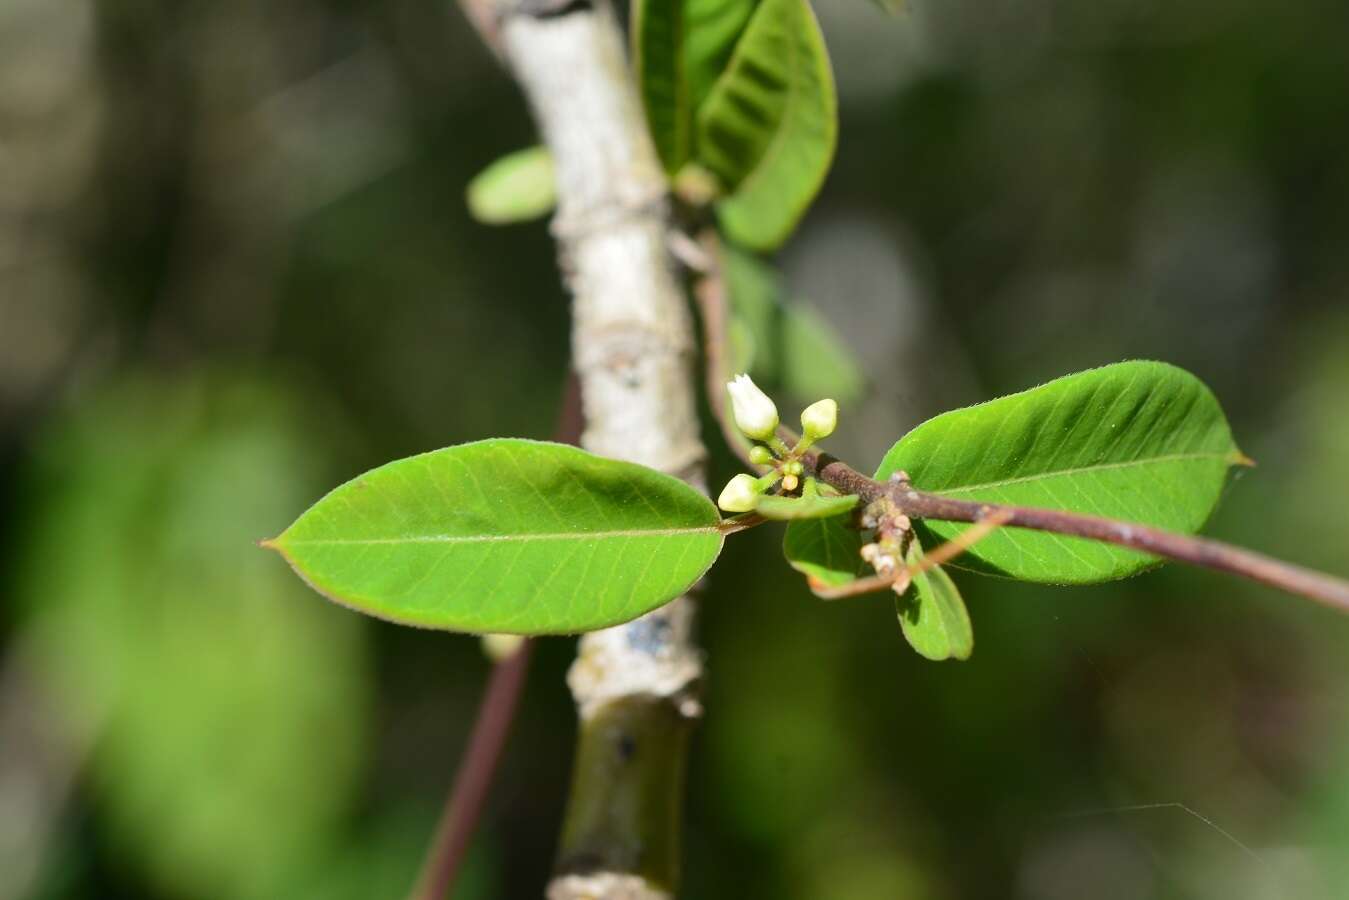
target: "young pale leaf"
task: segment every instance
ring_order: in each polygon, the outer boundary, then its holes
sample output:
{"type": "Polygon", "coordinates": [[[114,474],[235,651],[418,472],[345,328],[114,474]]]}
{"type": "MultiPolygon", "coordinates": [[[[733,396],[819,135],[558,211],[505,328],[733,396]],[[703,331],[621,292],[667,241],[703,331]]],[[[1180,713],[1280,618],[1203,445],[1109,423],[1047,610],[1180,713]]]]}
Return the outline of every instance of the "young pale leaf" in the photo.
{"type": "Polygon", "coordinates": [[[833,155],[837,134],[836,98],[829,62],[818,24],[806,0],[762,0],[755,10],[727,66],[697,114],[696,161],[717,175],[730,195],[717,204],[718,218],[728,235],[744,245],[761,250],[773,249],[785,240],[820,187],[833,155]]]}
{"type": "Polygon", "coordinates": [[[857,495],[835,496],[818,496],[787,497],[776,495],[767,495],[759,498],[754,511],[766,519],[785,521],[812,519],[821,519],[839,516],[855,507],[859,499],[857,495]]]}
{"type": "MultiPolygon", "coordinates": [[[[1054,508],[1151,525],[1188,534],[1200,528],[1218,501],[1230,466],[1246,461],[1234,443],[1223,412],[1207,387],[1183,370],[1158,362],[1132,361],[1063,377],[1040,387],[932,418],[903,437],[886,455],[875,476],[882,480],[903,469],[918,489],[962,499],[1054,508]]],[[[970,548],[955,564],[987,573],[1046,583],[1090,583],[1128,576],[1156,563],[1151,556],[1097,542],[1029,530],[1001,528],[970,548]]],[[[942,542],[968,526],[925,520],[915,526],[928,542],[942,542]]]]}
{"type": "MultiPolygon", "coordinates": [[[[910,590],[904,595],[896,598],[897,615],[905,638],[919,654],[930,660],[939,661],[951,658],[967,660],[973,651],[972,626],[962,598],[955,584],[941,567],[937,566],[914,575],[910,590]]],[[[910,565],[916,565],[922,558],[922,549],[916,537],[911,543],[906,558],[910,565]]]]}
{"type": "Polygon", "coordinates": [[[332,600],[377,617],[401,623],[475,633],[552,634],[586,631],[631,620],[683,593],[711,566],[722,546],[718,511],[706,497],[682,481],[638,465],[602,458],[565,445],[514,439],[495,439],[452,447],[389,463],[334,489],[269,545],[278,550],[306,581],[332,600]]]}
{"type": "Polygon", "coordinates": [[[536,146],[511,153],[498,159],[473,178],[467,189],[466,198],[471,215],[480,222],[494,225],[509,224],[537,219],[549,213],[555,207],[556,199],[554,167],[551,155],[543,146],[536,146]]]}
{"type": "Polygon", "coordinates": [[[863,542],[862,533],[851,527],[840,517],[791,521],[786,530],[783,545],[784,555],[792,568],[830,587],[838,587],[862,577],[869,570],[860,553],[863,542]]]}

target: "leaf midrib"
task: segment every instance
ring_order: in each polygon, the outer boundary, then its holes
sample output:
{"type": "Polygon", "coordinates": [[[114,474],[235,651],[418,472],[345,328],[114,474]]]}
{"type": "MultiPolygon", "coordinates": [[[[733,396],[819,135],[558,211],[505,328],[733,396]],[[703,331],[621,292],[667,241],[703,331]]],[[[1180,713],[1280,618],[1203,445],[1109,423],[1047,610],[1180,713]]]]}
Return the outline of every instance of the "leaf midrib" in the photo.
{"type": "Polygon", "coordinates": [[[687,528],[647,529],[632,529],[580,532],[527,533],[502,535],[424,535],[389,538],[323,538],[283,540],[285,546],[316,545],[413,544],[417,543],[442,544],[505,543],[540,540],[581,540],[647,536],[711,535],[720,533],[716,525],[687,528]]]}
{"type": "Polygon", "coordinates": [[[1230,453],[1204,453],[1173,454],[1115,463],[1110,463],[1047,471],[1019,477],[977,484],[945,488],[931,488],[935,492],[945,494],[964,493],[1054,478],[1108,470],[1114,470],[1175,461],[1214,459],[1225,461],[1229,459],[1230,453]]]}

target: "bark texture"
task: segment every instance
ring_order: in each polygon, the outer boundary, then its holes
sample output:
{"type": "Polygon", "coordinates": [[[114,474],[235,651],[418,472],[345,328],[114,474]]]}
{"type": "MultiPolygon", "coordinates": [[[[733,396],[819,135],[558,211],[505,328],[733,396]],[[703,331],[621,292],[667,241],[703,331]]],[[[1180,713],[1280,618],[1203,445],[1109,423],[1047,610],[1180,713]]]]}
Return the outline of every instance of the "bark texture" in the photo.
{"type": "MultiPolygon", "coordinates": [[[[668,250],[670,225],[666,182],[648,133],[625,51],[623,34],[607,1],[545,7],[527,3],[498,11],[496,46],[522,88],[557,167],[558,210],[553,224],[562,270],[573,299],[572,357],[580,381],[586,425],[581,444],[593,452],[650,466],[705,488],[693,382],[694,338],[688,307],[668,250]]],[[[634,622],[584,636],[568,678],[581,720],[572,788],[550,899],[672,897],[677,880],[680,811],[688,732],[700,711],[697,695],[703,660],[693,641],[694,601],[684,596],[634,622]]]]}

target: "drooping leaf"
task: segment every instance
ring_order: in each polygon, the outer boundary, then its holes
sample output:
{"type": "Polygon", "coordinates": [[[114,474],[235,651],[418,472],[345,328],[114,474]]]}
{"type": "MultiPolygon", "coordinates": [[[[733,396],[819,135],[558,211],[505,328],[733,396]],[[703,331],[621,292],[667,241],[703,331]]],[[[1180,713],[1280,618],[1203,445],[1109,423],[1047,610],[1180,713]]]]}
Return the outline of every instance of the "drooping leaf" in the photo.
{"type": "Polygon", "coordinates": [[[692,112],[684,66],[684,22],[685,3],[681,0],[634,0],[632,6],[631,37],[633,62],[649,129],[666,172],[673,176],[690,157],[692,112]]]}
{"type": "Polygon", "coordinates": [[[837,132],[837,111],[832,73],[819,27],[806,0],[762,0],[755,10],[727,66],[697,113],[696,160],[720,179],[729,195],[717,204],[719,223],[734,240],[758,250],[773,249],[784,241],[818,191],[833,156],[837,132]]]}
{"type": "MultiPolygon", "coordinates": [[[[892,447],[875,473],[879,480],[903,469],[919,489],[956,498],[1068,510],[1190,533],[1201,527],[1219,499],[1229,467],[1243,461],[1219,404],[1205,385],[1181,369],[1158,362],[1130,361],[1067,376],[1031,390],[940,415],[916,427],[892,447]]],[[[1044,583],[1088,583],[1128,576],[1157,562],[1150,556],[1098,542],[1023,529],[1002,528],[975,544],[952,565],[1044,583]]],[[[915,525],[928,544],[944,541],[967,526],[925,520],[915,525]]]]}
{"type": "MultiPolygon", "coordinates": [[[[691,111],[695,114],[705,102],[729,64],[737,43],[742,36],[760,0],[667,0],[682,5],[682,64],[691,111]]],[[[657,3],[661,0],[648,0],[657,3]]]]}
{"type": "Polygon", "coordinates": [[[551,155],[545,147],[536,146],[508,154],[492,163],[472,179],[466,193],[467,205],[474,218],[482,223],[496,225],[517,223],[536,219],[548,214],[556,204],[555,172],[551,155]]]}
{"type": "Polygon", "coordinates": [[[650,131],[667,174],[675,176],[693,155],[695,114],[728,64],[735,48],[759,0],[634,0],[631,31],[633,61],[650,131]]]}
{"type": "Polygon", "coordinates": [[[839,516],[855,507],[859,499],[857,495],[835,496],[813,496],[787,497],[776,495],[760,496],[755,512],[767,519],[785,521],[812,519],[821,519],[839,516]]]}
{"type": "MultiPolygon", "coordinates": [[[[896,598],[897,615],[905,638],[919,654],[930,660],[939,661],[951,658],[963,660],[970,657],[973,647],[972,626],[962,598],[954,582],[940,566],[914,574],[909,591],[896,598]]],[[[916,537],[911,543],[905,559],[911,567],[921,561],[923,551],[919,541],[916,537]]]]}
{"type": "Polygon", "coordinates": [[[812,307],[801,301],[785,306],[781,332],[782,343],[780,356],[784,387],[795,396],[808,399],[830,397],[843,404],[850,404],[861,396],[865,387],[865,377],[855,358],[830,324],[812,307]]]}
{"type": "Polygon", "coordinates": [[[784,555],[792,568],[830,587],[838,587],[865,575],[869,568],[860,555],[863,539],[861,532],[849,526],[841,516],[789,522],[783,544],[784,555]]]}
{"type": "Polygon", "coordinates": [[[270,545],[281,552],[302,577],[327,597],[368,614],[398,622],[458,631],[526,634],[575,633],[628,621],[682,594],[712,564],[721,549],[718,512],[707,498],[682,481],[638,465],[602,458],[565,445],[514,439],[495,439],[452,447],[389,463],[341,485],[317,503],[270,545]]]}

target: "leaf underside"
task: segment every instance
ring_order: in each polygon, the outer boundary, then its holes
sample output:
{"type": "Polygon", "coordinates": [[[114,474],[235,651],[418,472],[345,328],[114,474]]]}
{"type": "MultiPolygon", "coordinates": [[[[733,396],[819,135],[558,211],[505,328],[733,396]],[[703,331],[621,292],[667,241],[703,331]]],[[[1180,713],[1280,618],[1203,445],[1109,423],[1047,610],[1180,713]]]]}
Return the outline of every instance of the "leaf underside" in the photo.
{"type": "Polygon", "coordinates": [[[729,194],[717,206],[719,222],[733,240],[755,249],[772,250],[786,239],[817,192],[832,160],[837,136],[837,106],[831,70],[820,29],[807,0],[762,0],[754,11],[726,67],[697,111],[695,159],[718,177],[729,194]]]}
{"type": "MultiPolygon", "coordinates": [[[[1220,497],[1229,467],[1243,461],[1221,409],[1208,388],[1184,370],[1158,362],[1134,361],[1112,365],[1061,378],[1034,389],[937,416],[905,435],[886,455],[875,475],[882,480],[903,469],[920,490],[961,499],[1060,509],[1191,533],[1200,529],[1220,497]]],[[[1127,576],[1157,563],[1151,556],[1102,543],[1029,530],[1002,527],[970,548],[953,565],[987,573],[1046,583],[1090,583],[1127,576]]],[[[947,540],[969,526],[928,520],[914,525],[929,547],[947,540]]]]}
{"type": "Polygon", "coordinates": [[[377,617],[402,623],[457,631],[532,634],[575,633],[629,621],[683,593],[708,569],[721,550],[720,516],[707,498],[684,482],[639,465],[602,458],[565,445],[514,439],[495,439],[452,447],[389,463],[334,489],[267,546],[275,547],[307,582],[332,600],[377,617]]]}
{"type": "MultiPolygon", "coordinates": [[[[938,661],[952,658],[967,660],[973,651],[973,634],[970,619],[962,598],[954,582],[940,565],[914,575],[909,591],[896,599],[897,614],[904,636],[916,652],[928,659],[938,661]]],[[[911,542],[906,558],[911,566],[921,561],[923,553],[919,540],[915,539],[911,542]]]]}
{"type": "Polygon", "coordinates": [[[784,555],[791,567],[829,587],[839,587],[863,576],[870,569],[860,555],[863,539],[861,532],[847,526],[845,517],[834,517],[791,522],[787,527],[783,543],[784,555]]]}

